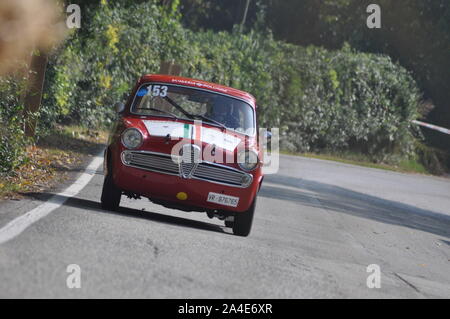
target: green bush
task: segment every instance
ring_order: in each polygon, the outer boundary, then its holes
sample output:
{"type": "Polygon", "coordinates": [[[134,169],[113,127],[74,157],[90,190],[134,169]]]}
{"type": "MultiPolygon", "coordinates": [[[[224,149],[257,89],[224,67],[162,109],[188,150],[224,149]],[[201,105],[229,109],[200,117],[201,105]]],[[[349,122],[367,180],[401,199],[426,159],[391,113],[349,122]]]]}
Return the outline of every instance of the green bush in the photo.
{"type": "Polygon", "coordinates": [[[26,138],[24,137],[22,116],[21,116],[23,107],[20,102],[20,97],[22,93],[24,80],[19,77],[0,77],[0,173],[8,173],[21,164],[25,159],[25,152],[26,138]]]}
{"type": "Polygon", "coordinates": [[[145,3],[122,5],[120,1],[111,5],[106,4],[88,13],[90,19],[83,33],[76,33],[68,40],[60,53],[51,60],[51,72],[52,76],[48,83],[49,93],[44,102],[47,109],[53,109],[60,119],[69,120],[88,126],[107,125],[115,115],[112,106],[115,102],[122,100],[123,94],[128,93],[136,81],[142,74],[158,72],[161,59],[179,61],[184,65],[188,60],[184,52],[190,50],[187,41],[178,41],[184,38],[185,31],[173,12],[168,12],[154,2],[150,1],[145,3]]]}

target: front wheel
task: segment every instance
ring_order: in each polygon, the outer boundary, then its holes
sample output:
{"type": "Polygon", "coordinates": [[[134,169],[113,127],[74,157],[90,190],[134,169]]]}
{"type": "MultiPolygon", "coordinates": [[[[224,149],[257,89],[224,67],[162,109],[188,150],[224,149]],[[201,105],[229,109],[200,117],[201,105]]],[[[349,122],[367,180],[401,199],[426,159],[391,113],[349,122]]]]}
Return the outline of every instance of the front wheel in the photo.
{"type": "Polygon", "coordinates": [[[234,221],[233,226],[233,234],[239,236],[247,237],[250,233],[252,225],[256,203],[256,196],[253,202],[247,211],[235,213],[234,221]]]}
{"type": "Polygon", "coordinates": [[[105,178],[104,180],[101,198],[101,207],[106,210],[116,211],[118,209],[120,202],[122,193],[120,189],[116,187],[113,181],[111,173],[108,173],[105,178]]]}
{"type": "Polygon", "coordinates": [[[229,221],[225,220],[225,227],[232,228],[234,224],[234,222],[233,221],[229,221]]]}

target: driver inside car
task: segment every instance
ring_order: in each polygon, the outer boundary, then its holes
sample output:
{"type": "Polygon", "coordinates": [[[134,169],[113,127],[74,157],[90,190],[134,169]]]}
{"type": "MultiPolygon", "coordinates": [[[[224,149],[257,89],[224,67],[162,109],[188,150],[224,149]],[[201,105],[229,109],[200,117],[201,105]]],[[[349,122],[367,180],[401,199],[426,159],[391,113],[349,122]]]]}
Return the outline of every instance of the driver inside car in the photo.
{"type": "Polygon", "coordinates": [[[207,113],[205,115],[223,124],[228,128],[235,129],[240,126],[239,115],[235,114],[234,105],[225,99],[221,98],[217,98],[209,104],[207,113]]]}

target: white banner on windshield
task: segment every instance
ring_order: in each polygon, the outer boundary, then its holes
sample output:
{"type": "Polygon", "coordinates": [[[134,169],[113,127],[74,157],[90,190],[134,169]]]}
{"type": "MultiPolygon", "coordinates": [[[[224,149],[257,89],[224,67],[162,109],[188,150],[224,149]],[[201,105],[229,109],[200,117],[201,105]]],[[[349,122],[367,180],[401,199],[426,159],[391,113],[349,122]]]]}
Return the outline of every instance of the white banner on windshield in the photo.
{"type": "Polygon", "coordinates": [[[216,145],[216,146],[229,151],[234,151],[240,142],[240,138],[236,136],[222,132],[216,129],[208,128],[204,127],[200,124],[191,125],[193,124],[165,121],[161,121],[143,120],[149,134],[152,136],[165,137],[169,135],[172,138],[187,138],[207,143],[216,145]]]}

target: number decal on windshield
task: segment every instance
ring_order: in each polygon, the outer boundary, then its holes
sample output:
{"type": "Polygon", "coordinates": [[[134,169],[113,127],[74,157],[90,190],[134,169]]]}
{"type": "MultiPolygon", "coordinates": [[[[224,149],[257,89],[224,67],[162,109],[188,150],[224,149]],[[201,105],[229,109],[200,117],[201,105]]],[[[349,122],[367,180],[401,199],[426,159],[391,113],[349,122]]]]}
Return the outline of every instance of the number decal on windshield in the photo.
{"type": "Polygon", "coordinates": [[[166,86],[154,85],[149,87],[149,91],[150,91],[152,96],[155,97],[166,97],[168,92],[168,87],[166,86]]]}

